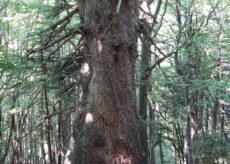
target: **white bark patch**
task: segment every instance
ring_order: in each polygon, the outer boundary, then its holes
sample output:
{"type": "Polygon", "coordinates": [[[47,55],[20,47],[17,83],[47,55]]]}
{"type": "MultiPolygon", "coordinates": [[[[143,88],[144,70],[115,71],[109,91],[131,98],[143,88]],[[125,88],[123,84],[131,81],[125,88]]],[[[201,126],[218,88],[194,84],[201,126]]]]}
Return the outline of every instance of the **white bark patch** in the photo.
{"type": "Polygon", "coordinates": [[[122,0],[119,0],[116,8],[117,12],[118,14],[121,6],[122,0]]]}
{"type": "Polygon", "coordinates": [[[91,113],[87,113],[85,118],[85,122],[88,123],[92,123],[93,121],[93,115],[91,113]]]}
{"type": "Polygon", "coordinates": [[[85,76],[88,76],[90,73],[90,68],[88,63],[84,63],[81,68],[80,73],[85,76]]]}
{"type": "Polygon", "coordinates": [[[99,40],[97,41],[98,45],[98,52],[100,53],[102,51],[103,45],[101,41],[102,40],[99,40]]]}
{"type": "Polygon", "coordinates": [[[141,5],[142,9],[146,12],[149,12],[148,6],[146,1],[144,1],[141,5]]]}
{"type": "Polygon", "coordinates": [[[65,161],[64,159],[64,164],[71,164],[71,158],[70,160],[71,152],[69,149],[66,154],[65,161]]]}
{"type": "Polygon", "coordinates": [[[125,155],[121,154],[119,154],[113,161],[112,163],[116,163],[119,164],[117,163],[122,164],[132,164],[132,157],[129,157],[125,155]]]}
{"type": "Polygon", "coordinates": [[[75,139],[72,137],[71,137],[68,150],[65,157],[64,164],[71,164],[71,153],[73,152],[75,144],[76,144],[75,139]]]}

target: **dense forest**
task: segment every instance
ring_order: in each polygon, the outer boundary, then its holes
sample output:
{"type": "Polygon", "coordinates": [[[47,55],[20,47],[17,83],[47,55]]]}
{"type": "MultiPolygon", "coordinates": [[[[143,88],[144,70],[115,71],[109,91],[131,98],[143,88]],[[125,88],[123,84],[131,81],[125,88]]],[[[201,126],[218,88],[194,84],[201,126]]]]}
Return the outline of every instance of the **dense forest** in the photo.
{"type": "Polygon", "coordinates": [[[230,164],[230,10],[230,0],[225,0],[0,0],[0,164],[176,164],[230,164]]]}

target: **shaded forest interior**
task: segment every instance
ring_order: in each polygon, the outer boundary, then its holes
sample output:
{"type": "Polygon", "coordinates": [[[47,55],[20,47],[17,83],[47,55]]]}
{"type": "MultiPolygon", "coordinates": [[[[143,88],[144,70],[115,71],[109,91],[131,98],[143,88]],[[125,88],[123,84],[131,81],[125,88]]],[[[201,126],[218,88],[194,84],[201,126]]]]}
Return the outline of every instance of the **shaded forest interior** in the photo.
{"type": "Polygon", "coordinates": [[[84,0],[0,0],[0,164],[122,164],[230,164],[230,0],[84,0]]]}

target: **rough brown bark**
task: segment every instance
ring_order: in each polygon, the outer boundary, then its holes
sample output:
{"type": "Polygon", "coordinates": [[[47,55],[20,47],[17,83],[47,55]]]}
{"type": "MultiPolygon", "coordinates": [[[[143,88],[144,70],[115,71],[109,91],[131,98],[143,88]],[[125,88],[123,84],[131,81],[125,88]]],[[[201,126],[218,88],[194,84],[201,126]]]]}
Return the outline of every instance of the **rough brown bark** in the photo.
{"type": "Polygon", "coordinates": [[[76,142],[75,150],[72,154],[72,163],[77,164],[126,164],[141,164],[142,162],[138,134],[138,127],[136,118],[135,101],[135,85],[134,72],[136,53],[136,44],[137,38],[135,24],[137,17],[137,13],[138,4],[136,0],[123,0],[120,9],[117,8],[117,1],[111,0],[106,1],[96,0],[86,1],[82,0],[80,3],[80,16],[82,20],[82,25],[81,27],[84,32],[84,37],[86,42],[85,51],[85,56],[86,60],[81,69],[83,88],[83,106],[78,110],[75,124],[74,135],[76,142]]]}

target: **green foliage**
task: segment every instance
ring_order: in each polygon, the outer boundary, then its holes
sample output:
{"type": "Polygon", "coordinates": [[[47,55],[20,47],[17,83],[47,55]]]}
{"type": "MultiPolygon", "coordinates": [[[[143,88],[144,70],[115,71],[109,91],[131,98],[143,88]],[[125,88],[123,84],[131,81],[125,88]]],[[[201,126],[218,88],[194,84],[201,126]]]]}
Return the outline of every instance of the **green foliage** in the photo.
{"type": "Polygon", "coordinates": [[[9,3],[10,5],[10,9],[14,10],[14,11],[22,13],[26,13],[33,12],[35,10],[39,11],[40,12],[44,11],[48,11],[52,9],[54,2],[53,4],[51,0],[51,3],[45,3],[39,0],[26,1],[24,0],[13,0],[9,3]]]}
{"type": "Polygon", "coordinates": [[[12,61],[11,59],[10,61],[10,59],[7,52],[4,48],[5,47],[0,47],[0,71],[3,72],[7,72],[13,70],[15,70],[15,66],[12,61]]]}
{"type": "Polygon", "coordinates": [[[224,139],[220,134],[206,134],[205,136],[200,138],[195,141],[194,146],[194,152],[195,158],[200,159],[204,160],[202,161],[207,161],[212,162],[217,160],[220,158],[225,158],[229,155],[230,147],[230,143],[227,143],[224,139]]]}

